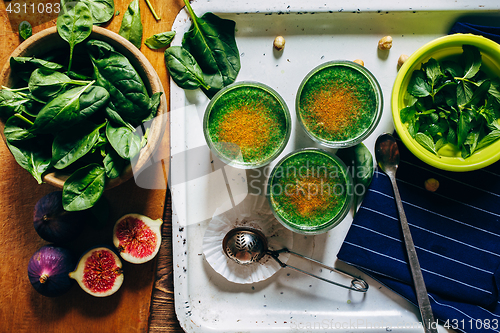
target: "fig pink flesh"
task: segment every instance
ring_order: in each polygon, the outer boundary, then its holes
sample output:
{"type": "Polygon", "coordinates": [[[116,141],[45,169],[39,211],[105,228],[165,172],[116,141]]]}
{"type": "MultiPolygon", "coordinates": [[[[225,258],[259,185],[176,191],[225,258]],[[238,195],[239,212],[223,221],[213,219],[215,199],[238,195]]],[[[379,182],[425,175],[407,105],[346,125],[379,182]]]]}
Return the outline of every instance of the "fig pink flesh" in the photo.
{"type": "Polygon", "coordinates": [[[100,293],[110,290],[113,286],[117,277],[121,274],[121,269],[116,264],[113,254],[106,250],[94,251],[86,260],[83,277],[83,281],[86,287],[93,292],[100,293]]]}
{"type": "Polygon", "coordinates": [[[116,231],[116,235],[120,243],[119,248],[121,252],[128,253],[134,257],[139,258],[143,258],[151,255],[155,250],[157,242],[157,236],[144,222],[139,219],[132,217],[127,217],[118,224],[116,231]]]}

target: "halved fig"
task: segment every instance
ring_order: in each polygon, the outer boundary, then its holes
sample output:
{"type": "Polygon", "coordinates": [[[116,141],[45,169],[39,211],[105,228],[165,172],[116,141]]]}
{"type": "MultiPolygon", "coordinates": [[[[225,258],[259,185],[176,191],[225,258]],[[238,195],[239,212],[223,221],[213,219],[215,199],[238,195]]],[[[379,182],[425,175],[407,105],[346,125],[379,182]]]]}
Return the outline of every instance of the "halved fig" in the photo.
{"type": "Polygon", "coordinates": [[[122,263],[119,257],[110,249],[106,247],[97,247],[89,250],[82,256],[74,272],[69,273],[69,276],[77,281],[81,288],[88,293],[97,297],[103,297],[111,295],[119,289],[123,282],[123,278],[122,263]]]}
{"type": "Polygon", "coordinates": [[[136,264],[144,263],[154,258],[158,252],[161,242],[161,226],[163,221],[161,219],[153,220],[146,216],[138,214],[127,214],[118,220],[114,226],[113,237],[113,243],[118,250],[122,258],[127,261],[136,264]]]}

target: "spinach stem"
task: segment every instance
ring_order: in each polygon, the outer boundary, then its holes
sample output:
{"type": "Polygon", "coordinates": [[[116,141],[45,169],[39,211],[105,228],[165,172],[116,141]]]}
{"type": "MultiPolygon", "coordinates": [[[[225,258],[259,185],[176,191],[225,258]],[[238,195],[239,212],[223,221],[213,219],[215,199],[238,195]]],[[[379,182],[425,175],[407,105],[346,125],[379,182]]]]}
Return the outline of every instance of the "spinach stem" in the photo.
{"type": "Polygon", "coordinates": [[[67,73],[67,75],[69,75],[72,63],[73,53],[73,47],[74,47],[71,43],[70,46],[70,54],[68,66],[67,73]]]}
{"type": "Polygon", "coordinates": [[[90,83],[92,81],[78,80],[71,80],[71,84],[80,85],[86,85],[90,83]]]}
{"type": "Polygon", "coordinates": [[[34,123],[22,115],[17,113],[13,116],[15,116],[20,119],[31,125],[35,124],[34,123]]]}
{"type": "Polygon", "coordinates": [[[146,2],[155,19],[158,21],[162,19],[158,16],[149,0],[146,0],[146,2]]]}
{"type": "Polygon", "coordinates": [[[190,5],[189,0],[183,0],[190,15],[192,19],[193,23],[195,26],[198,31],[199,29],[198,23],[197,21],[197,17],[192,8],[190,5]]]}
{"type": "Polygon", "coordinates": [[[13,89],[2,85],[1,88],[4,89],[14,92],[18,92],[26,90],[30,89],[28,88],[30,87],[25,87],[21,88],[13,89]]]}

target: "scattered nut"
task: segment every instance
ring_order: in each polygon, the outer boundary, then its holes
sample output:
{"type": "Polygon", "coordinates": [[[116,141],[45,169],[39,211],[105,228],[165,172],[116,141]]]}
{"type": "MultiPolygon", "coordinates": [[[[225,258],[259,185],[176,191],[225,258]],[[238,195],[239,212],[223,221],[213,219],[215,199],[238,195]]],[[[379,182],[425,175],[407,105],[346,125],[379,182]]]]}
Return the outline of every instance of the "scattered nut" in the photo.
{"type": "Polygon", "coordinates": [[[439,181],[433,178],[430,178],[425,181],[425,186],[426,190],[430,191],[431,192],[435,192],[439,187],[439,181]]]}
{"type": "Polygon", "coordinates": [[[391,36],[386,36],[382,38],[381,38],[378,43],[378,48],[381,50],[389,50],[392,46],[392,40],[393,40],[391,36]]]}
{"type": "Polygon", "coordinates": [[[405,54],[401,54],[399,58],[398,59],[398,66],[401,67],[404,63],[405,62],[406,62],[409,57],[409,56],[405,54]]]}
{"type": "Polygon", "coordinates": [[[285,45],[285,40],[283,36],[278,36],[274,39],[274,43],[273,44],[275,49],[279,51],[283,50],[283,49],[285,45]]]}
{"type": "Polygon", "coordinates": [[[352,61],[362,66],[364,66],[364,61],[360,59],[355,59],[357,60],[352,61]]]}

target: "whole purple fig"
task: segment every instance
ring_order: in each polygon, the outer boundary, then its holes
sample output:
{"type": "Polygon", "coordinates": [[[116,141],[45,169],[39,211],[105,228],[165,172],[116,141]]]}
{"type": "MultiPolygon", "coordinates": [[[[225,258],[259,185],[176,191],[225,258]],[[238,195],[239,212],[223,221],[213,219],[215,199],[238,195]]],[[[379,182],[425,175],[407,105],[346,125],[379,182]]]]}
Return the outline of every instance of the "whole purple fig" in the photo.
{"type": "Polygon", "coordinates": [[[28,267],[28,276],[31,283],[37,292],[48,297],[54,297],[59,296],[67,292],[75,282],[69,277],[69,273],[75,268],[76,261],[70,251],[64,248],[51,245],[46,245],[34,253],[29,262],[28,267]]]}
{"type": "Polygon", "coordinates": [[[41,238],[52,243],[61,244],[67,243],[75,239],[81,232],[83,228],[87,214],[86,212],[82,211],[69,212],[64,210],[62,203],[62,191],[56,191],[48,194],[41,198],[36,204],[34,210],[34,225],[35,229],[41,238]]]}

